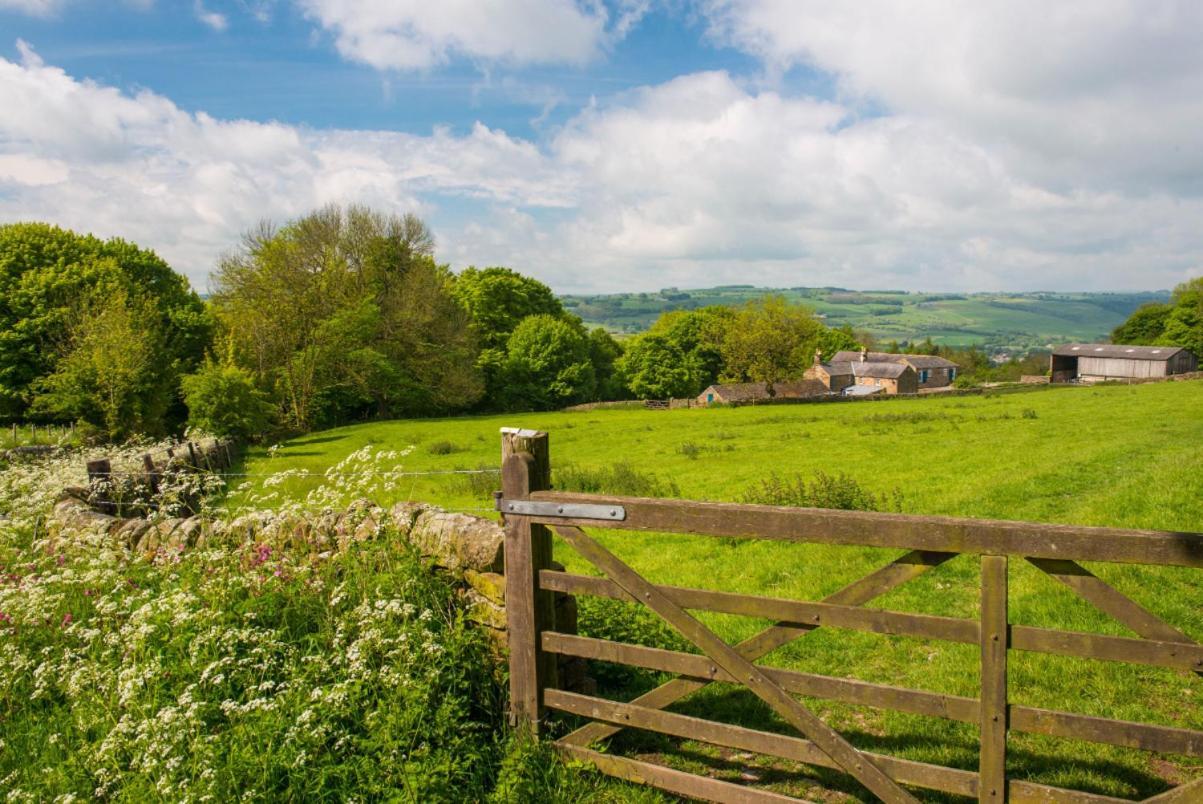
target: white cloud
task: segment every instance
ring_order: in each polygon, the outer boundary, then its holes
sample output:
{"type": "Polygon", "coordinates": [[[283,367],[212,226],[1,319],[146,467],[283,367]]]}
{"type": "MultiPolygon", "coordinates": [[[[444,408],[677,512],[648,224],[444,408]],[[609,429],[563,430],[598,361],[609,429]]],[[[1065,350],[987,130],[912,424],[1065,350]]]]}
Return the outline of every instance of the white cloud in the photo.
{"type": "Polygon", "coordinates": [[[208,10],[204,5],[203,0],[197,0],[194,4],[194,12],[197,19],[211,29],[217,32],[223,32],[227,30],[229,25],[227,17],[223,14],[208,10]]]}
{"type": "MultiPolygon", "coordinates": [[[[513,0],[483,3],[472,0],[294,0],[305,14],[334,36],[337,49],[346,58],[382,69],[427,69],[458,56],[489,62],[583,64],[597,56],[606,39],[607,10],[601,4],[568,0],[513,0]]],[[[639,0],[624,0],[619,24],[626,27],[641,14],[639,0]]]]}
{"type": "Polygon", "coordinates": [[[416,211],[431,221],[439,237],[439,257],[455,264],[507,264],[536,275],[562,290],[637,289],[735,282],[954,289],[1164,288],[1203,270],[1203,199],[1172,184],[1151,191],[1116,182],[1068,182],[1063,172],[1048,179],[1016,167],[1008,150],[934,116],[912,113],[863,118],[841,103],[750,89],[723,72],[693,74],[594,104],[540,143],[479,124],[463,135],[439,128],[424,136],[382,131],[320,130],[188,113],[160,94],[124,91],[73,77],[43,62],[26,46],[20,64],[0,59],[0,108],[21,108],[22,115],[0,115],[0,220],[43,219],[106,236],[123,236],[159,251],[201,287],[219,255],[259,218],[288,219],[328,202],[360,201],[388,211],[416,211]]]}
{"type": "Polygon", "coordinates": [[[713,36],[761,56],[771,66],[807,64],[833,74],[848,99],[865,98],[884,104],[890,113],[937,121],[952,132],[992,149],[1012,170],[1033,181],[1062,188],[1087,187],[1142,192],[1203,193],[1203,4],[1193,0],[1126,0],[971,2],[928,0],[833,3],[816,0],[699,0],[711,21],[713,36]]]}

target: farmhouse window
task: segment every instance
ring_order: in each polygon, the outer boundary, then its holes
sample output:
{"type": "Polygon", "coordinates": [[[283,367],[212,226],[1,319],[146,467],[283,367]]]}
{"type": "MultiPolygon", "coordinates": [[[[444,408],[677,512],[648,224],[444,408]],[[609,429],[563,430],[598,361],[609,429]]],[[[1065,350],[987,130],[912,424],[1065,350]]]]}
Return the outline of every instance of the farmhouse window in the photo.
{"type": "Polygon", "coordinates": [[[922,384],[928,382],[929,374],[928,370],[925,369],[920,371],[919,380],[922,384]]]}

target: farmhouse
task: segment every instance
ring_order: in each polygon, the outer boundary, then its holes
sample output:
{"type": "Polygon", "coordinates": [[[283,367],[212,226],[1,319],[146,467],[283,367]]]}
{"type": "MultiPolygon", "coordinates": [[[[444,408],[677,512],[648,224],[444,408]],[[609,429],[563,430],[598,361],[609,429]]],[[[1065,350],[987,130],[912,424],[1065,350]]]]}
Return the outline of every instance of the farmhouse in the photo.
{"type": "Polygon", "coordinates": [[[1054,349],[1050,359],[1051,381],[1055,383],[1072,382],[1096,382],[1110,380],[1159,378],[1198,370],[1198,358],[1185,348],[1170,346],[1139,346],[1100,344],[1068,344],[1054,349]]]}
{"type": "MultiPolygon", "coordinates": [[[[830,392],[851,396],[863,396],[875,393],[896,394],[913,394],[919,391],[919,373],[910,363],[895,358],[914,358],[928,356],[896,355],[887,355],[883,353],[840,351],[831,362],[821,362],[821,353],[816,352],[813,366],[805,374],[806,378],[820,381],[830,392]],[[894,358],[880,361],[878,357],[894,358]]],[[[932,382],[931,369],[926,369],[928,382],[932,382]]],[[[953,367],[950,371],[955,372],[955,364],[943,361],[953,367]]]]}
{"type": "Polygon", "coordinates": [[[762,382],[753,383],[716,384],[708,387],[698,396],[697,401],[700,405],[721,404],[753,404],[766,401],[786,399],[800,399],[826,395],[829,389],[821,382],[809,379],[793,381],[784,381],[770,384],[762,382]]]}
{"type": "Polygon", "coordinates": [[[917,374],[917,385],[919,389],[936,388],[950,386],[955,379],[958,365],[942,357],[930,355],[901,354],[861,351],[845,351],[837,352],[831,359],[831,363],[842,362],[893,363],[910,366],[917,374]]]}

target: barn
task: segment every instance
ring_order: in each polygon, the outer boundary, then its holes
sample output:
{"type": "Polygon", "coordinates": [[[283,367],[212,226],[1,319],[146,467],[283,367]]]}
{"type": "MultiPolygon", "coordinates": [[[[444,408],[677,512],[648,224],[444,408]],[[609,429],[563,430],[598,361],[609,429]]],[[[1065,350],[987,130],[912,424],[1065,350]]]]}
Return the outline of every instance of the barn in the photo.
{"type": "Polygon", "coordinates": [[[1142,346],[1099,344],[1067,344],[1053,350],[1050,360],[1051,381],[1055,383],[1074,382],[1097,382],[1109,380],[1151,379],[1198,371],[1198,358],[1185,348],[1170,346],[1142,346]]]}

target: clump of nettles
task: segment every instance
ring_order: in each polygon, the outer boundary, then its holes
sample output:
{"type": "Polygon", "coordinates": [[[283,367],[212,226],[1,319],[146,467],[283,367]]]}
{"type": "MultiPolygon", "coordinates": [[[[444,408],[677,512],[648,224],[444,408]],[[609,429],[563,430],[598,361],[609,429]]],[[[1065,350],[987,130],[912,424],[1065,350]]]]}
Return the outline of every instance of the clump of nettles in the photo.
{"type": "Polygon", "coordinates": [[[843,473],[833,476],[820,471],[809,479],[801,474],[785,476],[774,473],[756,483],[744,492],[741,501],[747,503],[799,507],[870,511],[901,512],[903,504],[902,492],[898,489],[879,495],[866,490],[853,478],[843,473]]]}

